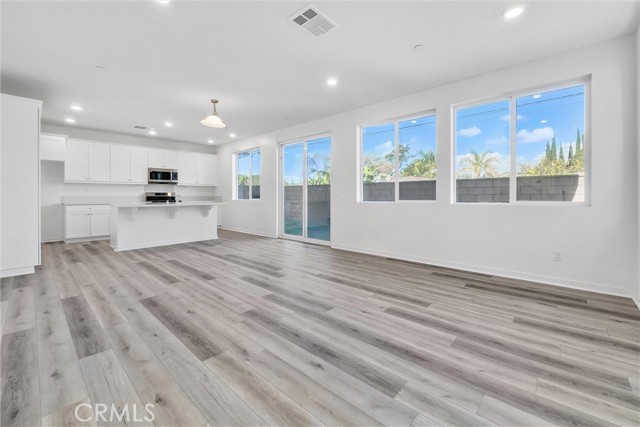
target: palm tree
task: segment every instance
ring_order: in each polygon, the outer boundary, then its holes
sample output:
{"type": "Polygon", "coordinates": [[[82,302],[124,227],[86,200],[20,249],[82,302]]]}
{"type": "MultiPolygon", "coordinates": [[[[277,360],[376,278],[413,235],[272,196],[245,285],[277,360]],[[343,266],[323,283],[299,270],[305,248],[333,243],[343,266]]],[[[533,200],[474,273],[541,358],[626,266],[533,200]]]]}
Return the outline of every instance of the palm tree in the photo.
{"type": "Polygon", "coordinates": [[[469,153],[462,157],[459,164],[464,165],[458,172],[459,175],[469,175],[473,178],[490,177],[494,177],[498,175],[498,172],[494,164],[500,160],[496,153],[491,153],[487,151],[483,153],[479,153],[472,149],[469,153]]]}

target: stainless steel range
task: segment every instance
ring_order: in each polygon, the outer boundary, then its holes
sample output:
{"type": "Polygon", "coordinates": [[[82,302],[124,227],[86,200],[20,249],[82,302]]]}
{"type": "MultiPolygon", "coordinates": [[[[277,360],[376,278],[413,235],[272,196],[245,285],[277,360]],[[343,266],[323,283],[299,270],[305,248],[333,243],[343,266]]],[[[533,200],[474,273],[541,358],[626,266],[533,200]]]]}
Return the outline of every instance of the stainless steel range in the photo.
{"type": "Polygon", "coordinates": [[[177,202],[176,195],[174,192],[145,192],[145,199],[146,203],[152,203],[171,204],[177,202]]]}

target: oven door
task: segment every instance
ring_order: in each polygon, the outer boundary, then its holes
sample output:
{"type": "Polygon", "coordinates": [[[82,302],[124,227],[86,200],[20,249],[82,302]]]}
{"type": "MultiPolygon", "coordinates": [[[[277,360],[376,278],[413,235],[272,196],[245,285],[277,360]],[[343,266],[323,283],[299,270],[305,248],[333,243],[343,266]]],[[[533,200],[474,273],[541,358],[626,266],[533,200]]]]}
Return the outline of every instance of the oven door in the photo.
{"type": "Polygon", "coordinates": [[[172,171],[165,169],[149,169],[149,174],[148,183],[172,183],[172,171]]]}

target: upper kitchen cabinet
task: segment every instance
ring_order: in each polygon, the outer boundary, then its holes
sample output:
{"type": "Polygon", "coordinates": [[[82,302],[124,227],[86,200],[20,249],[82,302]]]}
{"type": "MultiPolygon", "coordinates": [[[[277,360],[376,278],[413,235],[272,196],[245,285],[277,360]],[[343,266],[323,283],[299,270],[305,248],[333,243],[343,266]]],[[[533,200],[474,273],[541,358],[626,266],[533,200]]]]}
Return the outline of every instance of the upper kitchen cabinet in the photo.
{"type": "Polygon", "coordinates": [[[148,167],[153,168],[174,169],[178,169],[178,152],[174,151],[156,150],[149,150],[148,167]]]}
{"type": "Polygon", "coordinates": [[[198,172],[198,161],[199,155],[195,153],[180,152],[178,155],[178,179],[179,185],[199,185],[198,172]]]}
{"type": "Polygon", "coordinates": [[[148,150],[143,148],[117,145],[110,145],[110,182],[114,183],[137,184],[147,184],[148,159],[148,150]]]}
{"type": "Polygon", "coordinates": [[[47,134],[42,133],[40,136],[40,160],[64,162],[65,158],[66,136],[61,135],[47,134]]]}
{"type": "Polygon", "coordinates": [[[198,165],[199,185],[210,186],[217,186],[217,156],[208,154],[198,154],[198,165]]]}
{"type": "Polygon", "coordinates": [[[65,157],[65,182],[90,182],[105,183],[110,181],[110,148],[108,144],[90,142],[81,140],[68,139],[66,144],[65,157]]]}

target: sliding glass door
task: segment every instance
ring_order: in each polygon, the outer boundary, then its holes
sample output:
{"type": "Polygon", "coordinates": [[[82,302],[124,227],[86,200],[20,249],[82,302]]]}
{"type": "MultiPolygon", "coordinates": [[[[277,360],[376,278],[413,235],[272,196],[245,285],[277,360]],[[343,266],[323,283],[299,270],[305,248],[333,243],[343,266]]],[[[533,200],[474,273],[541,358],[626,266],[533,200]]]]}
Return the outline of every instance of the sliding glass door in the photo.
{"type": "Polygon", "coordinates": [[[282,187],[281,232],[282,236],[313,241],[330,241],[330,194],[331,190],[330,161],[331,137],[322,137],[282,145],[281,152],[281,183],[282,187]]]}

